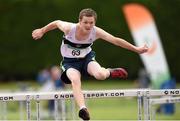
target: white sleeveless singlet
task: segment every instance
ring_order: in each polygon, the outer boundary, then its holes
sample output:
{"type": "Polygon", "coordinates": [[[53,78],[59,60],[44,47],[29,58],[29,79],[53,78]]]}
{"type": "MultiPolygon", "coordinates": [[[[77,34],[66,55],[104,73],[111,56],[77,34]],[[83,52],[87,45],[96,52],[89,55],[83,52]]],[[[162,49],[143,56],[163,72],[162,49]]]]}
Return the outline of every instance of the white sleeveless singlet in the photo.
{"type": "MultiPolygon", "coordinates": [[[[61,48],[61,54],[63,57],[72,58],[83,58],[92,50],[91,46],[85,47],[87,48],[83,48],[73,47],[71,45],[67,44],[66,45],[64,41],[62,41],[61,48]]],[[[77,43],[77,46],[81,44],[90,44],[92,45],[93,43],[96,39],[96,31],[94,27],[92,29],[90,33],[88,38],[85,40],[80,40],[82,41],[76,40],[75,36],[77,24],[73,24],[71,29],[69,33],[63,37],[65,38],[65,39],[76,45],[77,43]]]]}

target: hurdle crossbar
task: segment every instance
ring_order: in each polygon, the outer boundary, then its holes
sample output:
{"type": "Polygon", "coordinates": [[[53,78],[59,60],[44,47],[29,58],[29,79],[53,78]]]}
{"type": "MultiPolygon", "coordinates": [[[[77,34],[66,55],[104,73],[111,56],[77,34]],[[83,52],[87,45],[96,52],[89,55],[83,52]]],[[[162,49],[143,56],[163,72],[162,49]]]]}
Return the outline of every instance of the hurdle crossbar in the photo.
{"type": "MultiPolygon", "coordinates": [[[[158,96],[171,96],[180,95],[180,89],[166,89],[160,90],[142,89],[124,89],[120,90],[103,90],[83,91],[84,97],[87,98],[104,98],[121,97],[137,97],[139,93],[140,92],[141,92],[143,96],[149,94],[147,95],[151,97],[158,96]]],[[[28,92],[10,93],[0,93],[0,101],[26,101],[28,96],[30,100],[36,100],[38,95],[38,100],[45,100],[62,99],[69,99],[73,98],[73,96],[72,91],[55,91],[53,92],[28,92]]]]}
{"type": "MultiPolygon", "coordinates": [[[[124,97],[138,97],[138,119],[141,120],[142,120],[142,107],[141,97],[145,97],[143,98],[144,102],[144,120],[149,120],[150,118],[150,106],[149,108],[150,101],[150,97],[163,96],[175,96],[180,95],[180,89],[165,89],[161,90],[143,89],[120,89],[122,90],[116,89],[118,90],[92,90],[94,91],[89,90],[83,91],[84,96],[86,99],[97,98],[105,98],[124,97]]],[[[55,100],[66,99],[70,99],[74,98],[73,95],[72,91],[64,91],[60,90],[62,91],[46,92],[28,92],[10,93],[0,93],[0,101],[6,102],[7,101],[26,101],[27,105],[26,107],[27,109],[27,119],[30,120],[30,106],[29,102],[34,99],[37,103],[37,107],[39,107],[39,101],[44,100],[55,100]]],[[[37,114],[37,120],[40,120],[39,111],[37,114]]],[[[39,110],[39,108],[36,109],[39,110]]]]}
{"type": "Polygon", "coordinates": [[[155,104],[161,104],[172,103],[176,103],[180,102],[180,97],[164,97],[162,98],[158,98],[150,99],[150,103],[154,105],[155,104]]]}

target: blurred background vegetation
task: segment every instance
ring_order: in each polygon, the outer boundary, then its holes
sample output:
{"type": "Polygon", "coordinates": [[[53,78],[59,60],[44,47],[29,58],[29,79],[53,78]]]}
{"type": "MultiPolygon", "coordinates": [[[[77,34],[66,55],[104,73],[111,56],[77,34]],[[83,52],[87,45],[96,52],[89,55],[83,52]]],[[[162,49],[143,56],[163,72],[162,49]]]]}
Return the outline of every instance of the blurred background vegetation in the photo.
{"type": "MultiPolygon", "coordinates": [[[[34,41],[31,36],[31,32],[35,29],[43,26],[57,19],[73,22],[78,22],[78,15],[80,10],[84,8],[93,8],[97,12],[98,16],[97,26],[101,27],[108,32],[114,35],[125,39],[131,43],[134,43],[123,14],[122,11],[122,6],[130,2],[140,3],[146,6],[153,14],[162,42],[167,60],[170,67],[171,74],[178,80],[180,80],[180,58],[177,53],[180,52],[179,42],[180,34],[180,28],[179,24],[180,20],[180,0],[112,0],[114,1],[106,0],[33,0],[1,0],[0,3],[0,81],[16,79],[20,80],[25,79],[34,79],[35,76],[40,69],[54,65],[58,65],[62,58],[59,52],[59,49],[63,33],[58,30],[52,31],[48,33],[39,41],[34,41]]],[[[117,47],[108,43],[100,41],[95,41],[93,48],[96,52],[97,58],[96,56],[97,61],[101,63],[102,66],[107,67],[123,67],[127,68],[131,79],[136,78],[137,72],[143,65],[138,54],[117,47]]]]}

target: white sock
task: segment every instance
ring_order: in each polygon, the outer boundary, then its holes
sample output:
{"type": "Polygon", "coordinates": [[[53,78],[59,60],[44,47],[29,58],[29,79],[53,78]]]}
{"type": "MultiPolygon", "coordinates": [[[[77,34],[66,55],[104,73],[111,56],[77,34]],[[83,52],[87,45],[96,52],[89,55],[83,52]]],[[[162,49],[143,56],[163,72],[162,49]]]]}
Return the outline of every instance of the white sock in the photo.
{"type": "Polygon", "coordinates": [[[84,106],[81,106],[80,109],[81,111],[81,109],[86,108],[85,104],[84,106]]]}

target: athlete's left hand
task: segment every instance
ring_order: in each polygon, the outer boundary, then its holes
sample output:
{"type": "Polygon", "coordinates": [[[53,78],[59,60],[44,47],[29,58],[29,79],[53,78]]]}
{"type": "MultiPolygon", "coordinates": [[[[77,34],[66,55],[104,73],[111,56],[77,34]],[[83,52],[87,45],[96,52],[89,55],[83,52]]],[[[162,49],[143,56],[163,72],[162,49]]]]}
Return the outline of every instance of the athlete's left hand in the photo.
{"type": "Polygon", "coordinates": [[[145,43],[143,46],[139,47],[136,48],[137,52],[137,53],[142,54],[148,51],[149,48],[148,47],[145,43]]]}

